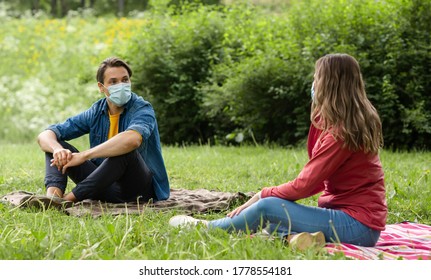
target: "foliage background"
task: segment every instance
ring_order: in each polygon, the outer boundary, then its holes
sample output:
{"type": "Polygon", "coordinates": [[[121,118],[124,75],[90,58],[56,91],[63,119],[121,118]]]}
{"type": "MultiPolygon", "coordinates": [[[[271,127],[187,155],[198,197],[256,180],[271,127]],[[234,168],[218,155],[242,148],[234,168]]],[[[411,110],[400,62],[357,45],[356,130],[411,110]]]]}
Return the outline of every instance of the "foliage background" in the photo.
{"type": "Polygon", "coordinates": [[[386,147],[396,149],[429,149],[431,145],[431,103],[430,92],[431,70],[431,1],[407,0],[364,1],[346,0],[292,0],[278,5],[254,5],[249,1],[232,1],[224,5],[202,5],[193,1],[172,5],[173,1],[148,1],[144,12],[131,11],[126,18],[103,12],[101,5],[95,13],[92,9],[74,10],[61,18],[53,18],[47,10],[13,13],[4,5],[1,13],[0,48],[2,55],[0,98],[4,101],[0,104],[0,138],[7,141],[29,140],[50,123],[64,120],[68,116],[82,111],[99,97],[94,77],[98,64],[106,57],[115,55],[125,57],[135,71],[133,78],[133,90],[154,104],[158,118],[163,143],[172,144],[207,142],[218,144],[236,144],[240,142],[274,143],[289,146],[304,142],[309,124],[310,90],[315,60],[327,53],[346,52],[356,57],[361,65],[369,97],[379,111],[383,122],[386,147]],[[106,15],[98,18],[98,13],[106,15]]]}
{"type": "Polygon", "coordinates": [[[246,3],[225,8],[203,6],[153,17],[154,24],[144,26],[144,32],[133,38],[125,56],[137,66],[139,76],[137,86],[145,89],[161,115],[161,135],[164,140],[170,143],[193,142],[210,139],[217,143],[232,139],[241,133],[246,138],[259,142],[275,142],[284,145],[295,145],[305,137],[309,124],[310,91],[315,61],[326,53],[345,52],[356,57],[361,65],[369,97],[377,108],[382,118],[386,145],[393,148],[429,148],[431,128],[430,69],[431,58],[430,45],[431,15],[431,1],[376,1],[372,0],[360,1],[333,0],[328,1],[291,1],[289,6],[272,16],[246,3]]]}
{"type": "MultiPolygon", "coordinates": [[[[287,148],[272,144],[294,145],[304,140],[308,123],[311,84],[314,60],[326,52],[345,51],[356,56],[362,65],[369,95],[381,114],[385,127],[386,144],[395,148],[429,148],[430,102],[429,96],[430,42],[429,1],[403,0],[371,1],[261,0],[265,5],[254,6],[250,1],[225,1],[226,5],[208,7],[190,4],[186,7],[168,5],[168,1],[150,1],[144,13],[130,11],[127,17],[119,17],[112,11],[71,10],[68,14],[52,16],[49,10],[33,11],[5,8],[4,3],[30,3],[26,1],[0,1],[0,124],[0,187],[4,193],[20,189],[43,194],[43,156],[33,139],[44,127],[85,109],[101,96],[97,89],[95,75],[98,64],[106,57],[114,55],[127,57],[135,72],[133,78],[134,89],[154,104],[164,134],[162,138],[165,143],[193,143],[201,141],[230,144],[225,146],[194,145],[177,147],[166,145],[163,150],[172,188],[204,188],[225,191],[258,191],[263,186],[280,184],[297,175],[307,160],[307,154],[304,148],[287,148]],[[270,143],[266,145],[233,147],[241,142],[270,143]]],[[[208,259],[264,259],[346,259],[314,251],[300,252],[292,251],[279,241],[203,229],[177,230],[168,227],[168,219],[178,212],[161,213],[148,209],[141,215],[102,216],[99,220],[88,217],[70,217],[53,210],[16,209],[0,202],[0,259],[83,259],[87,260],[118,259],[208,259]]],[[[408,221],[431,224],[430,152],[384,151],[380,154],[385,173],[388,208],[388,223],[408,221]]],[[[80,150],[88,146],[84,138],[74,143],[80,150]]],[[[316,205],[316,196],[300,201],[307,205],[316,205]]],[[[225,213],[209,213],[201,218],[221,218],[225,213]]]]}

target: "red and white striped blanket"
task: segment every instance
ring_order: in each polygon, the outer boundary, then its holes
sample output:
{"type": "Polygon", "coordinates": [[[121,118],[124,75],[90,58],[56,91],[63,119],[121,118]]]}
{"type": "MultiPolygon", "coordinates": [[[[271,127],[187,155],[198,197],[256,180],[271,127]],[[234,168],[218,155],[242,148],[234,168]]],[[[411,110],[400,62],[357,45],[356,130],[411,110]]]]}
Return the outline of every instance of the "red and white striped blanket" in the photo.
{"type": "Polygon", "coordinates": [[[386,226],[386,230],[382,232],[380,237],[375,247],[365,247],[342,243],[340,244],[331,243],[326,245],[326,249],[330,254],[343,253],[346,257],[361,260],[392,260],[396,259],[415,260],[431,260],[431,226],[427,225],[409,222],[403,222],[396,224],[390,224],[386,226]]]}

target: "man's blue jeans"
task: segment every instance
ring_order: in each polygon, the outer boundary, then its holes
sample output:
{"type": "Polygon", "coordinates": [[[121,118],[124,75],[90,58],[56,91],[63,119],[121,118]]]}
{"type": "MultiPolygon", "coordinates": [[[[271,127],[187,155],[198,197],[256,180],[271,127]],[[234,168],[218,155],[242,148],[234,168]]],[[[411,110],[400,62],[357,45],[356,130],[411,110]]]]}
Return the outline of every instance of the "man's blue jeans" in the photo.
{"type": "Polygon", "coordinates": [[[322,231],[327,242],[339,242],[371,247],[375,245],[380,235],[380,231],[374,230],[366,226],[340,210],[322,208],[303,205],[290,201],[275,197],[267,197],[260,200],[244,210],[238,215],[232,218],[228,217],[216,220],[210,221],[208,225],[211,228],[221,228],[230,231],[246,231],[255,232],[268,226],[270,233],[276,233],[283,236],[293,233],[322,231]]]}

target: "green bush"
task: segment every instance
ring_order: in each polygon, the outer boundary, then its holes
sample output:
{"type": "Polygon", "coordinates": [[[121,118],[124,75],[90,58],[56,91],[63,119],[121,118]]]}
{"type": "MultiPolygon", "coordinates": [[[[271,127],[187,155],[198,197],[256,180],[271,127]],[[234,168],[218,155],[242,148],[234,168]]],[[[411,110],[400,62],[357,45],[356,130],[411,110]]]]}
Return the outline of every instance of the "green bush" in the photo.
{"type": "Polygon", "coordinates": [[[307,132],[309,121],[310,89],[312,81],[312,70],[313,62],[302,61],[300,52],[287,27],[287,19],[281,16],[270,17],[249,6],[240,6],[225,10],[225,32],[223,44],[223,60],[221,64],[215,65],[210,79],[200,87],[204,96],[204,103],[201,109],[209,119],[217,137],[224,142],[227,134],[227,141],[241,142],[234,136],[243,135],[245,140],[261,142],[276,142],[287,145],[294,144],[303,139],[307,132]]]}
{"type": "Polygon", "coordinates": [[[94,74],[100,61],[111,55],[123,57],[133,66],[133,89],[153,103],[158,117],[162,141],[167,144],[205,142],[221,143],[252,142],[274,142],[284,145],[296,145],[305,139],[309,125],[310,93],[315,61],[326,53],[344,52],[355,56],[361,65],[368,95],[379,112],[383,122],[385,145],[394,149],[431,148],[431,100],[429,96],[431,76],[431,1],[407,0],[364,1],[342,0],[314,0],[292,1],[275,12],[253,6],[248,0],[230,5],[201,5],[192,0],[180,7],[169,6],[169,0],[151,2],[151,8],[137,18],[96,18],[89,16],[83,18],[72,16],[59,20],[26,16],[15,20],[0,10],[3,27],[0,32],[0,49],[3,55],[0,72],[4,86],[0,91],[0,96],[4,102],[0,105],[0,120],[4,124],[0,130],[0,138],[4,140],[31,139],[48,124],[84,109],[100,96],[95,83],[94,74]]]}
{"type": "Polygon", "coordinates": [[[396,56],[395,65],[395,74],[389,77],[396,96],[398,96],[398,109],[400,116],[397,120],[396,126],[387,129],[386,133],[392,142],[408,147],[431,147],[431,99],[429,95],[431,87],[431,1],[411,0],[401,11],[405,17],[399,29],[399,35],[402,42],[396,56]],[[402,128],[401,135],[396,129],[396,127],[402,128]]]}
{"type": "Polygon", "coordinates": [[[170,2],[169,0],[169,5],[181,6],[185,4],[186,5],[195,3],[196,4],[214,5],[218,5],[221,4],[221,0],[171,0],[170,2]]]}
{"type": "MultiPolygon", "coordinates": [[[[430,32],[431,24],[430,1],[347,1],[339,0],[337,1],[310,1],[321,6],[312,8],[326,11],[310,27],[309,34],[317,34],[317,38],[312,38],[310,51],[315,53],[316,58],[326,53],[339,51],[351,53],[359,60],[367,88],[367,93],[379,112],[383,123],[383,130],[386,146],[394,148],[415,148],[431,147],[431,143],[429,139],[431,118],[430,112],[431,104],[426,92],[430,90],[430,32]]],[[[300,7],[302,14],[306,11],[305,7],[300,7]]]]}
{"type": "Polygon", "coordinates": [[[288,68],[282,51],[276,50],[285,38],[285,34],[277,27],[283,25],[273,19],[266,20],[266,15],[258,13],[251,6],[243,4],[239,6],[210,8],[202,6],[184,11],[179,15],[172,13],[152,17],[153,24],[142,32],[131,45],[129,59],[137,71],[135,84],[153,104],[157,111],[162,141],[166,143],[196,142],[217,139],[224,139],[227,134],[246,131],[256,135],[258,141],[279,141],[281,137],[287,142],[295,142],[304,137],[308,121],[303,110],[299,110],[301,121],[279,114],[287,110],[297,110],[296,105],[300,103],[310,104],[306,97],[296,98],[298,91],[293,94],[287,93],[285,87],[294,87],[297,81],[288,78],[302,76],[288,68]],[[283,131],[287,127],[276,118],[281,118],[292,125],[294,133],[283,131]],[[279,67],[273,70],[272,62],[277,63],[279,67]],[[286,79],[286,71],[293,73],[286,79]],[[265,53],[269,49],[274,49],[273,53],[265,53]],[[256,84],[260,86],[259,90],[254,90],[256,84]],[[272,111],[263,112],[269,106],[272,111]],[[295,127],[300,124],[299,133],[295,127]],[[264,108],[256,106],[263,103],[264,108]]]}
{"type": "Polygon", "coordinates": [[[132,43],[131,52],[127,53],[136,73],[134,82],[137,92],[143,93],[145,98],[150,100],[156,109],[157,116],[159,123],[161,139],[164,143],[193,142],[210,137],[206,118],[200,114],[202,99],[201,93],[197,89],[197,85],[205,80],[210,74],[211,65],[216,64],[218,60],[220,49],[220,42],[223,35],[223,28],[222,21],[217,12],[202,6],[199,10],[193,10],[181,15],[170,14],[154,15],[150,22],[142,32],[132,43]]]}
{"type": "Polygon", "coordinates": [[[293,24],[291,28],[302,29],[298,34],[310,34],[305,38],[300,38],[304,43],[305,53],[311,54],[310,59],[315,59],[327,53],[334,52],[346,52],[351,54],[359,60],[367,87],[367,93],[379,112],[383,123],[383,130],[386,146],[394,148],[418,148],[431,147],[430,135],[431,129],[430,98],[426,96],[431,87],[430,82],[430,63],[431,59],[430,44],[431,14],[431,1],[356,1],[335,0],[331,1],[305,1],[293,7],[289,14],[293,24]],[[307,23],[307,18],[312,18],[315,10],[325,11],[307,23]]]}
{"type": "Polygon", "coordinates": [[[142,88],[146,88],[160,115],[162,141],[172,143],[205,141],[212,139],[223,141],[233,139],[240,134],[247,140],[276,142],[286,145],[294,145],[305,138],[309,122],[310,90],[315,61],[324,54],[342,52],[356,56],[361,66],[369,97],[381,115],[386,146],[394,148],[431,148],[431,118],[431,101],[427,94],[430,89],[430,28],[431,22],[430,1],[404,0],[375,1],[321,0],[293,1],[285,12],[270,15],[246,3],[224,7],[184,9],[180,16],[171,14],[157,18],[152,26],[137,37],[130,57],[139,68],[142,88]],[[168,26],[174,22],[177,26],[168,26]]]}
{"type": "Polygon", "coordinates": [[[206,113],[215,129],[216,135],[230,135],[234,136],[240,133],[248,139],[252,139],[260,143],[265,142],[296,143],[305,136],[309,125],[309,112],[303,108],[309,108],[310,100],[310,94],[305,94],[306,88],[311,84],[310,80],[306,81],[307,75],[302,68],[303,78],[295,79],[297,69],[275,54],[262,53],[239,63],[228,69],[222,68],[220,75],[230,74],[228,79],[220,87],[217,82],[202,88],[205,92],[204,103],[202,108],[206,113]]]}

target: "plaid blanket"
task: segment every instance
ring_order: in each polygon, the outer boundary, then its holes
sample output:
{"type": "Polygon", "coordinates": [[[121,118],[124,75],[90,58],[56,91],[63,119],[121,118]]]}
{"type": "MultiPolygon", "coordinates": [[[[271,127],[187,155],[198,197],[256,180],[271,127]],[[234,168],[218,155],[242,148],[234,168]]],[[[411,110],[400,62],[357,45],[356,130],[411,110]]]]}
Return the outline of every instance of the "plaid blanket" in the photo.
{"type": "Polygon", "coordinates": [[[390,224],[386,226],[386,230],[382,232],[380,237],[375,247],[362,247],[343,243],[339,244],[331,243],[326,245],[326,249],[330,254],[342,253],[347,257],[360,260],[392,260],[396,259],[415,260],[431,260],[431,226],[427,225],[409,222],[408,221],[396,224],[390,224]]]}
{"type": "Polygon", "coordinates": [[[0,197],[0,202],[13,205],[18,208],[33,207],[37,207],[43,210],[47,208],[55,208],[62,211],[71,216],[82,216],[89,215],[93,217],[98,217],[104,214],[116,215],[125,214],[140,214],[148,208],[165,211],[170,210],[180,210],[188,214],[226,211],[236,205],[244,203],[254,195],[254,192],[243,193],[239,192],[235,193],[217,191],[202,189],[191,190],[183,189],[172,189],[168,200],[153,202],[143,202],[139,201],[124,203],[109,203],[87,199],[77,203],[66,203],[60,199],[56,199],[52,200],[46,196],[24,191],[15,191],[7,194],[0,197]]]}

